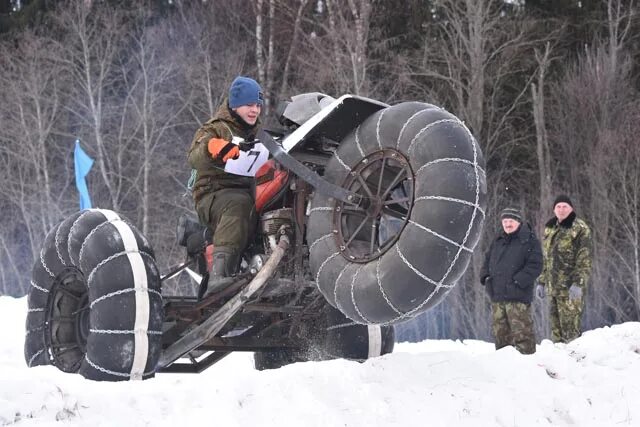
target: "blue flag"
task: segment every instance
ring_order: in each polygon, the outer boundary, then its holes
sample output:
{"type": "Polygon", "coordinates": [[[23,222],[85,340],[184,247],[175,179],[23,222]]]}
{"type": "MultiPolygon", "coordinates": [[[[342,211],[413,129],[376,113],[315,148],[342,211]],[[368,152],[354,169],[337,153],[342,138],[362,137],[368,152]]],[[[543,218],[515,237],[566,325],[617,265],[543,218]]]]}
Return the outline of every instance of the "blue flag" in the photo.
{"type": "Polygon", "coordinates": [[[92,206],[85,178],[89,172],[93,164],[94,160],[85,153],[80,146],[80,141],[76,139],[74,153],[75,174],[76,186],[77,186],[80,198],[80,210],[91,209],[92,206]]]}

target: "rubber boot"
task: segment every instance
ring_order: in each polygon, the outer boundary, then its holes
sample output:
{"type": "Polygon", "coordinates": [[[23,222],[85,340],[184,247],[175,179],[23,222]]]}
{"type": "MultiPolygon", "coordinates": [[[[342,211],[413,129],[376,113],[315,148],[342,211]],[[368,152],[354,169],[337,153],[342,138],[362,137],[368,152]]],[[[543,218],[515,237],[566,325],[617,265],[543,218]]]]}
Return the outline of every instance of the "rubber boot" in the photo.
{"type": "Polygon", "coordinates": [[[214,247],[212,269],[208,281],[207,290],[204,295],[205,297],[213,293],[217,293],[233,283],[231,276],[236,274],[239,262],[239,251],[233,248],[227,247],[214,247]]]}

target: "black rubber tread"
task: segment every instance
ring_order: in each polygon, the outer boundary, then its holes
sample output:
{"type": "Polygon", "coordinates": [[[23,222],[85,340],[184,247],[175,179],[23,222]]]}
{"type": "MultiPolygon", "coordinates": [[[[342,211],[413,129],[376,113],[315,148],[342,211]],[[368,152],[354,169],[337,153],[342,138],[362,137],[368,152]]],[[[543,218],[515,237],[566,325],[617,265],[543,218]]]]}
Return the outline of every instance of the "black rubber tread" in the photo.
{"type": "Polygon", "coordinates": [[[25,357],[28,366],[46,365],[51,363],[46,347],[45,336],[46,311],[51,289],[54,283],[55,275],[68,266],[62,263],[69,262],[68,254],[62,241],[64,237],[60,235],[68,229],[67,225],[73,222],[81,214],[78,212],[57,225],[45,237],[39,257],[34,264],[28,296],[28,312],[26,320],[25,357]]]}
{"type": "Polygon", "coordinates": [[[304,350],[285,349],[273,351],[254,353],[254,365],[257,370],[276,369],[292,363],[338,359],[346,359],[360,361],[364,361],[370,358],[392,353],[395,342],[395,328],[391,326],[365,325],[357,324],[348,319],[338,310],[327,304],[320,318],[313,325],[308,325],[307,346],[304,350]],[[377,344],[370,346],[369,339],[374,336],[380,340],[377,344]],[[371,349],[376,354],[369,354],[371,349]]]}
{"type": "Polygon", "coordinates": [[[25,358],[29,366],[51,364],[52,360],[47,345],[47,327],[46,310],[56,278],[70,269],[79,270],[88,289],[91,331],[88,335],[86,345],[86,355],[77,371],[87,379],[113,381],[153,377],[161,351],[161,331],[163,314],[160,279],[153,252],[144,236],[124,218],[111,211],[95,209],[79,212],[69,217],[53,229],[45,238],[40,259],[36,261],[32,273],[32,286],[29,293],[29,312],[27,318],[27,337],[25,341],[25,358]],[[137,294],[139,298],[140,316],[145,315],[148,304],[148,323],[142,327],[141,347],[136,349],[133,331],[136,323],[137,294]],[[145,364],[142,375],[132,374],[134,354],[136,350],[144,352],[144,347],[148,348],[145,358],[139,360],[145,364]],[[134,291],[135,284],[134,271],[140,284],[146,283],[146,291],[134,291]],[[125,240],[128,236],[131,251],[125,252],[125,240]]]}
{"type": "Polygon", "coordinates": [[[392,353],[395,342],[395,328],[391,326],[367,325],[357,324],[347,319],[343,313],[329,305],[325,311],[327,325],[321,348],[315,349],[322,355],[322,359],[330,359],[341,358],[353,360],[364,361],[370,358],[392,353]],[[370,347],[370,339],[375,336],[380,342],[370,347]],[[370,350],[374,350],[374,354],[370,354],[370,350]]]}
{"type": "Polygon", "coordinates": [[[298,355],[294,350],[284,349],[275,351],[255,352],[254,355],[254,366],[256,370],[264,370],[277,369],[290,364],[294,363],[308,361],[298,355]]]}
{"type": "Polygon", "coordinates": [[[463,123],[453,115],[433,105],[412,102],[399,104],[382,110],[371,116],[343,140],[325,169],[324,178],[337,185],[342,185],[350,172],[363,158],[383,149],[395,149],[408,160],[414,176],[414,205],[409,216],[410,220],[391,249],[378,258],[365,263],[352,262],[342,255],[336,243],[333,227],[333,209],[336,203],[327,196],[316,194],[311,206],[307,237],[310,250],[310,265],[318,286],[328,302],[355,322],[365,324],[391,324],[409,319],[437,304],[463,274],[471,258],[471,252],[480,238],[486,202],[486,178],[484,172],[484,159],[477,143],[463,123]],[[464,241],[464,250],[459,246],[464,241]]]}

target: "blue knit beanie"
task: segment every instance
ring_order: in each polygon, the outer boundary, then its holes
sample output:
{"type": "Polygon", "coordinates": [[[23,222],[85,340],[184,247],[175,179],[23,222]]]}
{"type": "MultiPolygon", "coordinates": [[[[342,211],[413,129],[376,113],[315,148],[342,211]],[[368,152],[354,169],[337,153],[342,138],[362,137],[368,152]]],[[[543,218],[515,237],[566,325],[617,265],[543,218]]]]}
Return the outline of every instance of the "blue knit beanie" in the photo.
{"type": "Polygon", "coordinates": [[[247,77],[239,76],[234,79],[231,85],[229,92],[229,107],[233,109],[245,105],[254,104],[263,105],[263,96],[260,85],[254,80],[247,77]]]}

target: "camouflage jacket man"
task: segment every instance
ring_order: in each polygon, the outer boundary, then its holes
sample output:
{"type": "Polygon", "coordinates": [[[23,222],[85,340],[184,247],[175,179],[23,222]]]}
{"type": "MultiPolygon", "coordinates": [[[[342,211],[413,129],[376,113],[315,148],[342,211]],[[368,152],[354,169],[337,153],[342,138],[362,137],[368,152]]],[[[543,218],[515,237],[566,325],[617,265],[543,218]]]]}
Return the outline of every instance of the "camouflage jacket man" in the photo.
{"type": "Polygon", "coordinates": [[[269,152],[260,149],[241,152],[236,137],[253,142],[258,129],[263,97],[259,84],[251,78],[238,75],[230,85],[228,98],[223,101],[215,116],[197,130],[188,153],[188,161],[196,172],[193,193],[196,212],[201,223],[206,224],[213,234],[213,260],[206,291],[201,288],[199,293],[204,296],[224,289],[231,282],[225,278],[233,277],[238,270],[243,252],[249,244],[256,226],[255,195],[255,169],[260,167],[259,158],[264,159],[269,152]]]}
{"type": "Polygon", "coordinates": [[[590,275],[592,262],[591,253],[591,231],[587,224],[576,216],[575,212],[571,212],[564,220],[560,221],[554,217],[546,223],[544,231],[543,244],[544,267],[540,279],[540,283],[546,285],[546,292],[552,296],[568,297],[570,285],[580,286],[584,296],[590,275]]]}
{"type": "Polygon", "coordinates": [[[252,191],[255,181],[253,177],[237,175],[225,172],[225,162],[220,159],[214,159],[208,149],[208,141],[213,138],[218,138],[230,141],[236,136],[248,141],[253,141],[260,127],[259,121],[254,126],[249,126],[245,123],[229,108],[226,98],[213,117],[197,130],[188,153],[188,161],[192,168],[196,170],[196,179],[193,189],[193,196],[196,203],[202,198],[204,194],[228,188],[246,189],[252,191]]]}

